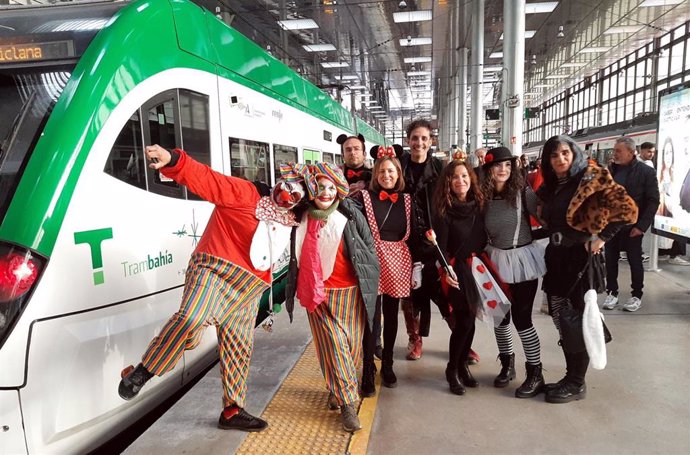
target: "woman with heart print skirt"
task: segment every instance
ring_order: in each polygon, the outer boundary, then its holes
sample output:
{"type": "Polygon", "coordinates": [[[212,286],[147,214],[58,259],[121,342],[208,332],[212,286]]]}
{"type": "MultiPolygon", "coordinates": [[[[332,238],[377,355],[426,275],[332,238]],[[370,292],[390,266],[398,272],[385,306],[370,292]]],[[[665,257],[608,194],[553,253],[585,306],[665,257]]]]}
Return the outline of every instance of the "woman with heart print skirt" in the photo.
{"type": "MultiPolygon", "coordinates": [[[[442,281],[444,301],[437,303],[451,330],[449,345],[449,359],[446,371],[446,377],[452,393],[462,396],[466,391],[465,387],[477,387],[478,383],[472,375],[468,367],[468,357],[475,331],[475,318],[482,313],[482,299],[469,263],[473,257],[482,254],[487,241],[482,213],[484,200],[479,188],[476,175],[470,165],[461,159],[455,159],[446,166],[439,177],[434,195],[433,204],[436,213],[432,224],[435,232],[438,248],[439,264],[450,264],[443,274],[442,281]]],[[[434,243],[433,234],[429,233],[430,240],[434,243]]]]}
{"type": "Polygon", "coordinates": [[[532,241],[530,214],[536,215],[537,199],[530,187],[525,185],[523,175],[517,167],[517,159],[507,147],[498,147],[488,150],[483,166],[484,178],[481,189],[486,201],[484,215],[489,244],[486,250],[504,282],[508,283],[512,299],[511,310],[494,330],[502,367],[494,382],[495,387],[505,387],[516,377],[512,333],[510,327],[511,317],[521,340],[526,359],[527,378],[515,392],[517,398],[532,398],[544,390],[540,350],[540,340],[532,322],[532,309],[538,286],[538,279],[545,274],[544,249],[541,243],[532,241]]]}

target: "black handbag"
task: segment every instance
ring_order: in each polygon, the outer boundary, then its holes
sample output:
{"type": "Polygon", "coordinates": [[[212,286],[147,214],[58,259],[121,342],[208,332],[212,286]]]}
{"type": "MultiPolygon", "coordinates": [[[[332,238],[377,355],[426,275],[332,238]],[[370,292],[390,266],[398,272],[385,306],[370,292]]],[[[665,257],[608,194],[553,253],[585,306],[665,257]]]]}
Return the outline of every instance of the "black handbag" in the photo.
{"type": "MultiPolygon", "coordinates": [[[[568,308],[561,308],[559,316],[559,323],[561,331],[561,344],[565,352],[572,353],[578,353],[586,350],[583,333],[582,324],[582,310],[570,307],[568,308]]],[[[592,254],[590,253],[588,262],[578,276],[575,282],[568,293],[569,296],[587,270],[590,283],[590,288],[594,288],[594,274],[602,272],[596,267],[602,263],[594,260],[592,254]]],[[[612,341],[612,335],[604,322],[602,320],[605,344],[612,341]]]]}

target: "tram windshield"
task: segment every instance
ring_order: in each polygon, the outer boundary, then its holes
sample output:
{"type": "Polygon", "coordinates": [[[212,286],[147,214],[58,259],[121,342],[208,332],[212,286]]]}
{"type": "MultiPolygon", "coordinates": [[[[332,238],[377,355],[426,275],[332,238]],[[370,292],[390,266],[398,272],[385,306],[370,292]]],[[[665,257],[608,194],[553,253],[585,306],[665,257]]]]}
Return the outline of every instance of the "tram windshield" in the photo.
{"type": "Polygon", "coordinates": [[[0,7],[0,101],[0,193],[0,221],[3,219],[14,194],[22,173],[46,121],[67,83],[78,60],[98,32],[124,3],[105,2],[100,4],[44,8],[34,7],[0,7]]]}

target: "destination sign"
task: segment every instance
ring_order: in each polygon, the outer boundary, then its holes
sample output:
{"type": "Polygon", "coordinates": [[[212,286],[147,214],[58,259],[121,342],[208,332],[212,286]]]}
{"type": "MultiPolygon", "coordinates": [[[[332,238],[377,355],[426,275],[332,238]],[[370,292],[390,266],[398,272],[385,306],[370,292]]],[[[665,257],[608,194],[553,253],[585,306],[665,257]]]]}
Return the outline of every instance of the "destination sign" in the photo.
{"type": "Polygon", "coordinates": [[[69,58],[75,55],[73,42],[70,40],[58,41],[30,43],[6,44],[0,44],[0,64],[42,61],[69,58]]]}

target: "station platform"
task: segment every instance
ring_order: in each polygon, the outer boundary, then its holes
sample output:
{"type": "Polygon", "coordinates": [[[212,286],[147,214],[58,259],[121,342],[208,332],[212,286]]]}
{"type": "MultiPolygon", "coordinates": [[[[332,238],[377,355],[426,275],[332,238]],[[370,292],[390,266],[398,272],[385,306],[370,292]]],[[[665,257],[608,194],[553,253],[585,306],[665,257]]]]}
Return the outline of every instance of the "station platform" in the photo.
{"type": "MultiPolygon", "coordinates": [[[[506,389],[493,388],[493,379],[500,369],[492,330],[479,320],[473,347],[481,356],[480,364],[470,367],[480,386],[459,397],[450,393],[444,375],[447,359],[449,330],[437,312],[433,314],[430,337],[424,339],[423,357],[416,361],[405,361],[407,338],[401,313],[394,368],[398,378],[398,387],[390,389],[377,386],[376,397],[364,399],[358,412],[364,428],[352,436],[341,429],[339,412],[327,410],[327,394],[316,359],[305,311],[296,309],[292,325],[284,312],[277,315],[272,334],[258,328],[248,387],[247,411],[266,417],[271,427],[262,433],[249,434],[215,428],[221,408],[221,385],[217,366],[209,371],[195,386],[123,452],[129,455],[220,454],[446,454],[490,454],[497,453],[536,454],[690,454],[690,307],[690,268],[659,262],[659,271],[646,271],[643,307],[634,313],[617,310],[603,312],[614,339],[608,346],[608,364],[603,371],[588,369],[586,399],[566,404],[545,404],[543,393],[532,399],[515,399],[514,391],[525,377],[524,356],[518,336],[514,334],[517,377],[506,389]]],[[[541,293],[537,294],[534,307],[534,323],[540,337],[546,382],[558,381],[564,374],[564,362],[551,317],[540,313],[541,293]]],[[[619,280],[621,301],[629,297],[629,267],[621,261],[619,280]]]]}

